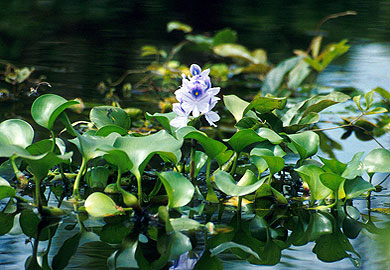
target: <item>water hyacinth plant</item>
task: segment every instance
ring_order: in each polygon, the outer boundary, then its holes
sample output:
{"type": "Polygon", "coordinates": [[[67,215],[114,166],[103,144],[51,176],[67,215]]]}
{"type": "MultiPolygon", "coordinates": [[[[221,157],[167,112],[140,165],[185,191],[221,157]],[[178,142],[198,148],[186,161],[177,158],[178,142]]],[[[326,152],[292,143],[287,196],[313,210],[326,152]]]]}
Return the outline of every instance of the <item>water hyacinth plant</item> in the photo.
{"type": "MultiPolygon", "coordinates": [[[[311,241],[315,242],[314,252],[320,260],[330,262],[349,257],[358,262],[359,256],[349,243],[364,228],[374,233],[380,230],[370,218],[362,219],[359,212],[352,204],[352,199],[368,195],[376,189],[372,183],[373,174],[390,172],[388,161],[390,151],[382,148],[375,149],[366,155],[358,153],[348,162],[316,156],[321,144],[321,130],[315,128],[321,111],[336,104],[348,102],[350,96],[336,91],[323,95],[316,95],[289,107],[287,97],[259,96],[248,102],[234,95],[223,95],[223,103],[234,125],[224,138],[213,137],[200,128],[202,115],[209,125],[215,127],[220,118],[215,109],[219,100],[220,87],[212,87],[209,69],[203,70],[194,63],[189,69],[191,75],[182,77],[182,86],[174,93],[178,102],[173,104],[173,113],[146,114],[146,118],[159,124],[163,130],[144,133],[131,129],[131,120],[123,109],[111,106],[98,106],[91,109],[89,124],[80,127],[70,121],[65,110],[75,103],[53,94],[38,97],[32,107],[31,113],[35,122],[49,130],[52,138],[34,142],[34,130],[27,122],[15,119],[0,122],[0,157],[4,158],[0,183],[0,199],[8,200],[7,206],[28,201],[27,209],[19,208],[1,213],[0,218],[7,221],[0,225],[0,234],[6,234],[12,229],[15,216],[21,214],[19,224],[24,232],[35,239],[33,254],[26,262],[26,269],[64,269],[77,251],[78,245],[93,235],[111,251],[104,261],[110,269],[122,268],[164,269],[186,258],[195,269],[221,269],[222,265],[219,254],[228,252],[254,265],[275,265],[280,261],[282,250],[294,245],[299,246],[311,241]],[[52,193],[58,200],[58,207],[66,200],[77,214],[77,220],[71,230],[78,226],[79,231],[64,242],[50,264],[48,257],[49,245],[42,257],[38,251],[38,243],[53,236],[64,213],[62,209],[48,205],[48,198],[52,193]],[[202,252],[197,254],[196,237],[203,236],[202,252]],[[34,197],[34,203],[18,195],[20,189],[34,197]],[[68,134],[60,136],[56,131],[61,124],[60,119],[68,134]],[[36,187],[32,193],[22,186],[26,181],[36,187]],[[100,222],[98,227],[86,222],[87,216],[100,222]],[[308,187],[307,192],[302,188],[304,184],[308,187]],[[36,206],[38,214],[32,211],[36,206]],[[32,223],[37,230],[31,230],[32,223]]],[[[362,116],[386,112],[373,104],[373,91],[365,95],[366,105],[360,104],[360,97],[353,98],[362,116]]]]}

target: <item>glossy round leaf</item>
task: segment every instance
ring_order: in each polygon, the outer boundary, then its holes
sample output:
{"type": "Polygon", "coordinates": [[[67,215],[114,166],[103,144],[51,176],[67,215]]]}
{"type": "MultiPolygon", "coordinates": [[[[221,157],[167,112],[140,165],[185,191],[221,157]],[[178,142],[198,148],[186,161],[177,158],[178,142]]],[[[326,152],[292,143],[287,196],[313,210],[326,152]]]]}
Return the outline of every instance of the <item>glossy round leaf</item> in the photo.
{"type": "Polygon", "coordinates": [[[312,156],[317,153],[319,146],[320,141],[319,140],[319,136],[315,133],[311,131],[306,131],[304,132],[295,134],[287,135],[291,140],[298,153],[299,154],[301,159],[304,159],[308,157],[312,156]]]}
{"type": "Polygon", "coordinates": [[[168,207],[180,207],[185,205],[189,203],[193,196],[195,190],[193,186],[190,181],[181,174],[177,172],[163,172],[158,174],[160,179],[163,184],[168,195],[168,207]]]}
{"type": "Polygon", "coordinates": [[[80,102],[76,101],[68,101],[64,98],[54,94],[46,94],[37,98],[32,105],[31,110],[31,114],[35,122],[41,126],[51,130],[53,129],[53,125],[58,116],[67,108],[80,102]]]}
{"type": "Polygon", "coordinates": [[[117,207],[115,203],[111,198],[104,194],[99,192],[95,192],[88,196],[86,200],[84,205],[89,215],[99,218],[107,216],[114,215],[120,212],[117,207]]]}
{"type": "Polygon", "coordinates": [[[98,129],[108,125],[115,125],[127,130],[130,128],[130,119],[126,112],[122,109],[118,107],[108,106],[97,106],[99,107],[94,107],[90,112],[90,118],[91,122],[93,122],[98,129]]]}
{"type": "Polygon", "coordinates": [[[31,144],[32,144],[34,136],[34,131],[30,124],[22,120],[18,119],[10,119],[0,123],[0,144],[18,145],[24,148],[31,144]]]}
{"type": "MultiPolygon", "coordinates": [[[[30,237],[35,238],[36,238],[39,224],[41,220],[37,214],[32,211],[34,210],[25,210],[21,212],[20,219],[19,218],[20,225],[24,234],[30,237]]],[[[44,227],[40,233],[39,241],[44,241],[48,240],[51,235],[51,237],[53,236],[55,232],[54,230],[50,230],[50,227],[44,227]]]]}
{"type": "Polygon", "coordinates": [[[363,161],[364,168],[368,173],[389,172],[390,172],[390,151],[386,149],[380,148],[372,150],[370,153],[367,154],[363,161]]]}

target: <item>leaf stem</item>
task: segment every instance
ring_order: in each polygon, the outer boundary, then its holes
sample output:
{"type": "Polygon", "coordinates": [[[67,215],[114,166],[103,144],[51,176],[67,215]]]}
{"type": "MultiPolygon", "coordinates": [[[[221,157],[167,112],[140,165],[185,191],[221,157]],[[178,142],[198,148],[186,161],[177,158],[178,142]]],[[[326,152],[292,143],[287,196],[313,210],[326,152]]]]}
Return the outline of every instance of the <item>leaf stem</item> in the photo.
{"type": "Polygon", "coordinates": [[[240,228],[241,223],[241,219],[242,203],[242,196],[240,196],[238,197],[237,212],[237,232],[240,228]]]}
{"type": "Polygon", "coordinates": [[[78,200],[80,195],[79,193],[79,189],[81,178],[86,168],[87,163],[88,161],[87,159],[83,157],[82,160],[82,162],[78,173],[75,180],[73,187],[73,192],[72,197],[78,200]]]}
{"type": "Polygon", "coordinates": [[[240,154],[239,152],[236,152],[236,157],[235,155],[231,171],[230,172],[231,175],[233,176],[235,173],[237,165],[238,158],[240,154]]]}

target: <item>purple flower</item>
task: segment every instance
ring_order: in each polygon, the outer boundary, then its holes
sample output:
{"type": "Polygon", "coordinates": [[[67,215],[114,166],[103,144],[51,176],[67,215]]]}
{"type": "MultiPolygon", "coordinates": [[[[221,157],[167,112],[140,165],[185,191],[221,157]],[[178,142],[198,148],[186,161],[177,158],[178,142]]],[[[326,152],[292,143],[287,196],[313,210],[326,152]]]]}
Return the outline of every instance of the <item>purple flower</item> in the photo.
{"type": "Polygon", "coordinates": [[[183,73],[182,78],[182,86],[175,92],[176,98],[179,102],[175,104],[173,110],[178,116],[170,122],[174,126],[181,126],[186,125],[189,120],[184,121],[184,117],[190,118],[189,117],[191,113],[193,117],[199,117],[200,115],[204,115],[211,126],[216,126],[214,122],[218,121],[220,118],[217,113],[211,111],[214,107],[220,98],[216,97],[220,90],[220,87],[211,87],[211,81],[209,75],[210,70],[208,69],[202,71],[198,65],[194,64],[190,66],[190,72],[192,76],[186,77],[183,73]]]}

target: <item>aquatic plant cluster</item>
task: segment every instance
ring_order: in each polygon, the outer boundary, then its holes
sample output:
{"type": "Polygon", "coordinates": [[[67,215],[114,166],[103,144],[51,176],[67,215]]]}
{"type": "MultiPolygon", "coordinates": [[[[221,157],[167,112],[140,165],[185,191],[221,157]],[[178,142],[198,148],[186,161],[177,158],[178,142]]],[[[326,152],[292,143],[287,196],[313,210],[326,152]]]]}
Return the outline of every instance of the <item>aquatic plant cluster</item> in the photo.
{"type": "MultiPolygon", "coordinates": [[[[367,115],[385,115],[387,105],[373,102],[375,92],[389,101],[390,93],[380,88],[352,97],[340,91],[314,95],[296,102],[286,96],[285,85],[289,91],[300,88],[312,69],[322,71],[334,58],[348,51],[346,41],[331,45],[319,54],[321,39],[314,38],[311,55],[300,55],[286,60],[272,68],[265,64],[263,51],[257,50],[251,52],[234,42],[234,36],[230,30],[223,30],[212,38],[197,36],[186,36],[187,40],[208,44],[218,55],[246,61],[234,74],[266,72],[260,93],[248,102],[235,95],[218,96],[221,88],[212,86],[210,75],[214,68],[203,70],[196,64],[180,69],[183,84],[174,92],[177,101],[172,106],[172,112],[147,114],[145,118],[156,129],[143,132],[132,127],[132,120],[124,109],[116,106],[96,106],[91,109],[88,121],[70,122],[68,110],[80,102],[52,94],[41,95],[32,104],[31,115],[36,124],[50,132],[50,139],[35,140],[35,130],[28,122],[18,119],[9,119],[0,123],[0,199],[7,202],[0,213],[0,236],[21,229],[26,236],[34,239],[32,256],[26,259],[25,269],[65,269],[81,245],[103,249],[109,254],[98,256],[109,269],[128,268],[153,269],[222,269],[223,253],[230,253],[242,260],[257,265],[274,265],[280,262],[282,250],[315,242],[313,251],[321,261],[330,262],[348,258],[357,267],[360,263],[360,256],[348,241],[357,237],[362,229],[378,236],[385,231],[375,224],[370,215],[364,217],[353,205],[352,199],[364,196],[369,198],[372,191],[380,192],[380,186],[372,184],[373,175],[380,173],[390,173],[390,151],[382,147],[373,150],[368,153],[358,152],[346,164],[333,157],[325,158],[318,155],[319,149],[332,142],[318,126],[321,111],[337,104],[354,104],[360,114],[343,125],[349,134],[362,132],[358,124],[367,115]],[[74,234],[61,245],[51,261],[49,256],[52,240],[65,216],[75,219],[64,228],[74,234]],[[227,135],[216,137],[204,123],[214,127],[221,118],[215,110],[217,106],[230,116],[232,125],[227,135]],[[54,195],[57,206],[52,205],[50,197],[54,195]],[[43,251],[39,245],[49,240],[43,251]]],[[[169,28],[190,32],[188,27],[179,23],[170,23],[169,28]]],[[[163,65],[158,70],[170,70],[163,65]]],[[[171,80],[176,77],[167,76],[163,79],[171,80]]],[[[149,52],[162,53],[149,48],[149,52]]],[[[365,136],[373,137],[369,132],[365,136]]]]}

